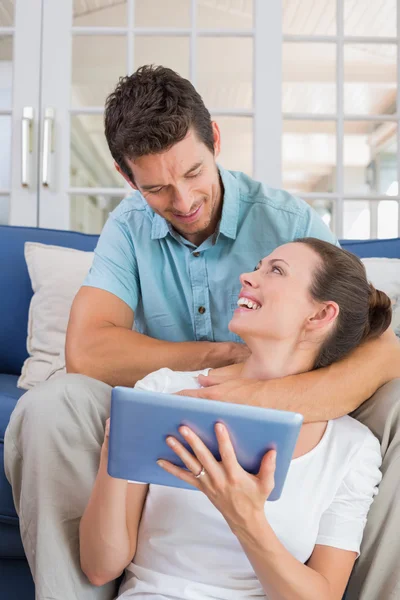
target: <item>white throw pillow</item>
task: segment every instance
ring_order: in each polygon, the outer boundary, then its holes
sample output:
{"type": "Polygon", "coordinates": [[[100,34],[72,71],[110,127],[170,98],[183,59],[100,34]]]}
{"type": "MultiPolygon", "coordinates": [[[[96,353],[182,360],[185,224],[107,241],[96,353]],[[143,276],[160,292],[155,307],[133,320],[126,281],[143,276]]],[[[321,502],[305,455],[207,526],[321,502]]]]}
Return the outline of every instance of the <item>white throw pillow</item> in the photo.
{"type": "Polygon", "coordinates": [[[391,298],[393,307],[392,328],[400,338],[400,259],[378,258],[366,258],[362,260],[366,269],[368,280],[378,289],[383,291],[391,298]]]}
{"type": "Polygon", "coordinates": [[[56,246],[30,242],[25,242],[25,257],[34,294],[31,301],[29,310],[27,348],[29,355],[23,366],[21,375],[18,381],[18,388],[29,389],[53,375],[65,371],[64,351],[66,332],[70,311],[73,300],[84,280],[93,260],[94,253],[56,246]]]}

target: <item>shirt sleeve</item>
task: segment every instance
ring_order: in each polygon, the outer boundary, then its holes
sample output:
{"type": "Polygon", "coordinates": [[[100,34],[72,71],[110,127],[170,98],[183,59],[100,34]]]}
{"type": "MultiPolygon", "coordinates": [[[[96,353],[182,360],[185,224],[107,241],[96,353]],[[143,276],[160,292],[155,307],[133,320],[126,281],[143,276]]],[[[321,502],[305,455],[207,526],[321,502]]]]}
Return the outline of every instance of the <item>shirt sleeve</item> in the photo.
{"type": "Polygon", "coordinates": [[[100,288],[115,295],[125,302],[135,313],[140,295],[140,285],[135,251],[132,239],[125,224],[111,215],[107,221],[100,236],[95,252],[92,266],[83,284],[85,286],[100,288]]]}
{"type": "Polygon", "coordinates": [[[368,434],[365,441],[351,462],[349,470],[340,485],[334,499],[321,518],[316,543],[359,553],[363,532],[367,519],[367,515],[374,498],[378,491],[378,486],[382,478],[380,467],[382,462],[379,442],[371,432],[367,432],[368,434]]]}
{"type": "Polygon", "coordinates": [[[168,368],[162,368],[150,373],[142,379],[137,381],[135,385],[135,389],[140,389],[145,391],[149,391],[162,393],[166,393],[170,392],[169,388],[170,374],[174,373],[168,368]]]}
{"type": "Polygon", "coordinates": [[[313,237],[331,243],[340,247],[340,245],[336,237],[329,228],[319,216],[313,208],[307,205],[305,211],[301,226],[298,231],[296,236],[297,238],[306,237],[313,237]]]}

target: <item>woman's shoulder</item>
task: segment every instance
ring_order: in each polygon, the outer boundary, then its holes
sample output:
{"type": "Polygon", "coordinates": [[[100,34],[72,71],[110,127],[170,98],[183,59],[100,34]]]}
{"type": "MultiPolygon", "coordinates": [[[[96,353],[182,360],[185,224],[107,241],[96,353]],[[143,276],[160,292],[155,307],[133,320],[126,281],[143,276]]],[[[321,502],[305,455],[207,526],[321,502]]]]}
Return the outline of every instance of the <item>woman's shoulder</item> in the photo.
{"type": "Polygon", "coordinates": [[[151,391],[167,393],[174,393],[186,389],[198,389],[200,386],[197,379],[198,375],[208,373],[209,369],[206,369],[194,371],[175,371],[168,368],[162,368],[149,374],[135,384],[135,388],[151,391]]]}

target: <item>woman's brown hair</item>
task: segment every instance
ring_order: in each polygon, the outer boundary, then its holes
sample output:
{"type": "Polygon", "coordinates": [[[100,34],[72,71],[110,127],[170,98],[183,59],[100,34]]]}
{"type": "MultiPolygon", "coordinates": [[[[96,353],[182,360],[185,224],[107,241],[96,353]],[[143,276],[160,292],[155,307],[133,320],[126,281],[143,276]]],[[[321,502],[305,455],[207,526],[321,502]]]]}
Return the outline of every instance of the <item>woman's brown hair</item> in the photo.
{"type": "Polygon", "coordinates": [[[310,290],[312,298],[318,302],[335,301],[339,307],[339,312],[334,329],[323,344],[313,368],[319,368],[327,366],[341,359],[362,342],[379,336],[390,326],[392,311],[390,298],[383,292],[376,289],[367,279],[365,267],[362,262],[357,256],[330,243],[314,238],[303,238],[294,241],[298,243],[302,243],[312,248],[320,258],[320,263],[315,272],[310,290]]]}

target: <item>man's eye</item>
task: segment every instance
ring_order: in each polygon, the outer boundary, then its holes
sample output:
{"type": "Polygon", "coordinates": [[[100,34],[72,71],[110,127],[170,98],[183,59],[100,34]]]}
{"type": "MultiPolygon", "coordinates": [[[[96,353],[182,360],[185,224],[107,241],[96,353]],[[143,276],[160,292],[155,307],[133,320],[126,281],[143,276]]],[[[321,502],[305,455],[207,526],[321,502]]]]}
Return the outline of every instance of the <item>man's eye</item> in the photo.
{"type": "Polygon", "coordinates": [[[195,178],[199,176],[202,172],[201,170],[196,173],[194,174],[187,175],[187,178],[195,178]]]}
{"type": "Polygon", "coordinates": [[[149,193],[152,194],[157,194],[163,190],[164,188],[162,187],[160,188],[159,188],[155,190],[149,190],[149,193]]]}

